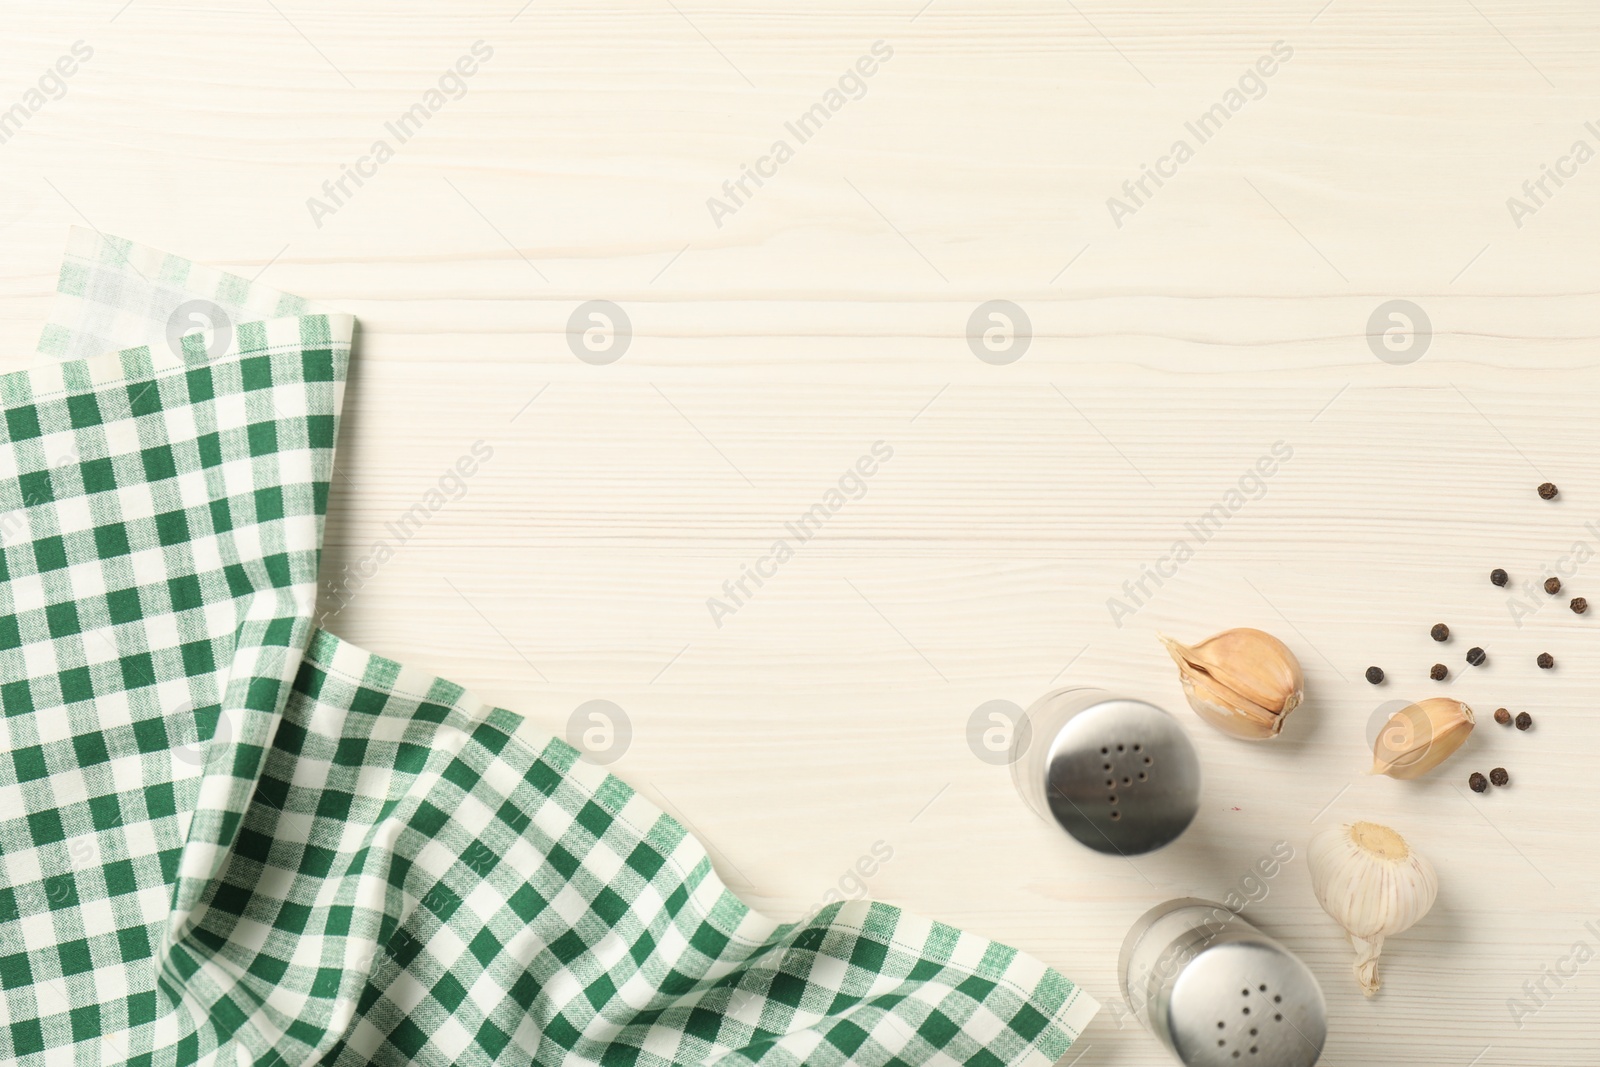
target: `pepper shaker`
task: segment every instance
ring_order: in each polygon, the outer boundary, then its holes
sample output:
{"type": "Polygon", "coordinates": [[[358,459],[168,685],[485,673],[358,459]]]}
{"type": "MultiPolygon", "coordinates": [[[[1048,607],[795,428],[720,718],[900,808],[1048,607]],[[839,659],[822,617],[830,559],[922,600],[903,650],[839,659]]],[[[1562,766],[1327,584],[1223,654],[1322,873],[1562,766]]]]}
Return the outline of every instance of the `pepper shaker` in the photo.
{"type": "Polygon", "coordinates": [[[1319,985],[1307,966],[1283,946],[1222,905],[1193,898],[1181,898],[1156,906],[1137,921],[1124,939],[1119,966],[1122,992],[1133,1013],[1185,1067],[1314,1067],[1326,1040],[1326,1005],[1319,985]]]}
{"type": "Polygon", "coordinates": [[[1015,787],[1039,817],[1057,822],[1080,843],[1103,853],[1134,855],[1160,848],[1184,833],[1198,811],[1200,775],[1198,757],[1184,730],[1172,716],[1155,705],[1090,687],[1066,687],[1043,695],[1026,712],[1027,728],[1014,731],[1011,765],[1015,787]]]}

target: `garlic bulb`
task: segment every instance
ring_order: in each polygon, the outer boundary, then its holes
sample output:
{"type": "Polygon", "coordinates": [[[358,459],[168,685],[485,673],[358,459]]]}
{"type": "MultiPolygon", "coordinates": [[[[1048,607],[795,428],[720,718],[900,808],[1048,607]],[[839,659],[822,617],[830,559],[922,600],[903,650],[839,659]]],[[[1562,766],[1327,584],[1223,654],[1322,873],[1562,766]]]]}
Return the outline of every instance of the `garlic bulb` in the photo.
{"type": "Polygon", "coordinates": [[[1157,634],[1179,668],[1184,691],[1191,706],[1201,718],[1226,734],[1255,741],[1274,737],[1281,731],[1285,717],[1299,705],[1304,695],[1301,667],[1292,652],[1278,638],[1257,629],[1239,628],[1225,631],[1191,647],[1157,634]]]}
{"type": "Polygon", "coordinates": [[[1414,779],[1437,767],[1463,744],[1476,725],[1472,708],[1451,698],[1437,697],[1410,704],[1395,713],[1379,732],[1374,742],[1372,774],[1384,774],[1397,779],[1414,779]]]}
{"type": "Polygon", "coordinates": [[[1436,899],[1438,884],[1433,866],[1392,829],[1370,822],[1356,822],[1322,832],[1311,840],[1308,850],[1308,866],[1314,892],[1323,909],[1343,927],[1358,955],[1353,970],[1366,996],[1374,996],[1380,985],[1376,966],[1385,938],[1405,931],[1427,914],[1436,899]]]}

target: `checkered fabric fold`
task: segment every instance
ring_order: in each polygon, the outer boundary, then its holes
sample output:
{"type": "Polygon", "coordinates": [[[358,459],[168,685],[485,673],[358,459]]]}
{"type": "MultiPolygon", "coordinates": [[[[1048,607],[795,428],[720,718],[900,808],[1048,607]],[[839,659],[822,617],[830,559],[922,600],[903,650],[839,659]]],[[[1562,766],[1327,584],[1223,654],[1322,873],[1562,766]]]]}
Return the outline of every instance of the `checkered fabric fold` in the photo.
{"type": "Polygon", "coordinates": [[[41,352],[61,361],[0,377],[6,436],[0,444],[0,1062],[175,1064],[885,1064],[1046,1065],[1063,1054],[1097,1008],[1072,982],[1018,951],[876,902],[832,904],[804,923],[779,925],[749,910],[720,883],[704,850],[679,824],[556,738],[531,743],[518,715],[477,702],[460,687],[364,652],[313,626],[316,575],[353,320],[245,280],[88,231],[74,231],[41,352]]]}

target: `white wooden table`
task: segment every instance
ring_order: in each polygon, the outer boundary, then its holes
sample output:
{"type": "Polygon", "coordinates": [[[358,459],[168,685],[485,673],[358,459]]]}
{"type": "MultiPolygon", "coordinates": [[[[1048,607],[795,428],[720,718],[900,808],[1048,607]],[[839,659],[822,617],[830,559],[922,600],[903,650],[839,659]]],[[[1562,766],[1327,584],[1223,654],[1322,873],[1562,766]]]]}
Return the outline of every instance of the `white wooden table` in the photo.
{"type": "MultiPolygon", "coordinates": [[[[842,886],[860,857],[893,850],[864,882],[872,895],[1025,947],[1085,985],[1109,1007],[1068,1058],[1084,1066],[1163,1064],[1163,1052],[1114,1002],[1121,935],[1145,908],[1175,895],[1225,896],[1278,840],[1297,852],[1247,914],[1311,963],[1331,1002],[1327,1065],[1600,1064],[1600,964],[1576,965],[1575,944],[1600,951],[1598,621],[1548,599],[1518,621],[1487,571],[1540,580],[1576,542],[1600,551],[1594,244],[1600,164],[1568,158],[1577,139],[1600,150],[1600,13],[1580,2],[1177,4],[898,2],[808,7],[673,0],[395,5],[267,0],[226,6],[99,0],[83,5],[6,5],[0,109],[25,105],[0,153],[0,327],[8,370],[29,360],[70,222],[158,245],[357,314],[361,322],[327,539],[328,627],[371,650],[438,671],[558,734],[584,701],[614,701],[632,728],[615,770],[694,828],[735,890],[768,914],[794,918],[842,886]],[[1180,843],[1131,863],[1088,853],[1025,812],[1005,772],[968,749],[968,719],[987,700],[1021,703],[1063,682],[1105,684],[1167,705],[1189,726],[1207,771],[1203,812],[1180,843]],[[1348,970],[1352,952],[1310,896],[1303,847],[1320,827],[1361,816],[1395,824],[1436,862],[1443,886],[1435,912],[1384,954],[1384,992],[1364,1002],[1348,970]],[[1276,743],[1248,746],[1209,731],[1185,707],[1155,630],[1192,640],[1237,624],[1278,633],[1305,663],[1308,699],[1276,743]],[[1368,719],[1385,700],[1453,692],[1484,712],[1474,738],[1437,776],[1410,784],[1365,776],[1368,719]],[[1131,615],[1107,607],[1281,440],[1293,455],[1131,615]],[[365,582],[348,573],[478,440],[494,455],[365,582]],[[1368,316],[1391,299],[1412,300],[1432,323],[1421,359],[1385,362],[1367,344],[1368,316]],[[880,441],[893,452],[791,557],[774,564],[770,546],[880,441]],[[632,336],[614,363],[579,360],[567,341],[568,318],[591,299],[623,308],[632,336]],[[969,315],[991,299],[1015,302],[1032,322],[1030,343],[979,360],[965,337],[969,315]],[[33,110],[28,89],[81,39],[94,54],[33,110]],[[1474,797],[1465,776],[1500,764],[1513,787],[1474,797]],[[722,589],[758,563],[771,575],[735,605],[722,589]],[[1487,721],[1501,704],[1538,719],[1526,735],[1487,721]],[[1459,636],[1441,649],[1426,634],[1436,620],[1459,636]],[[1488,649],[1488,667],[1466,671],[1467,645],[1488,649]],[[1390,672],[1381,690],[1361,680],[1369,663],[1390,672]],[[1426,679],[1436,659],[1453,667],[1447,686],[1426,679]]],[[[1599,558],[1571,565],[1567,588],[1600,604],[1599,558]]]]}

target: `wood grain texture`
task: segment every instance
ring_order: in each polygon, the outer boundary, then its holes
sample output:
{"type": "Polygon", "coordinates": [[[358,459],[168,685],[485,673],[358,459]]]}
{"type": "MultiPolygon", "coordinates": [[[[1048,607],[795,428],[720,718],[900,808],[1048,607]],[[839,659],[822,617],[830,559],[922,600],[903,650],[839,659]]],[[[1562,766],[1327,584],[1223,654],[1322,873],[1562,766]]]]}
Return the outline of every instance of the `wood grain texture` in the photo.
{"type": "MultiPolygon", "coordinates": [[[[439,10],[355,2],[203,6],[118,0],[70,8],[6,5],[0,111],[80,38],[95,56],[0,149],[0,331],[7,369],[30,359],[68,223],[83,223],[247,274],[360,317],[325,558],[328,626],[366,648],[443,673],[559,734],[582,701],[614,700],[632,721],[632,744],[611,768],[691,825],[744,899],[777,917],[799,917],[880,840],[895,853],[867,882],[872,895],[1025,947],[1112,1002],[1120,937],[1142,910],[1174,895],[1225,896],[1278,839],[1298,852],[1248,914],[1304,956],[1323,982],[1333,1016],[1325,1064],[1600,1064],[1600,972],[1580,968],[1520,1021],[1507,1003],[1557,968],[1600,916],[1596,620],[1549,601],[1518,619],[1487,570],[1542,578],[1579,542],[1600,551],[1595,293],[1600,161],[1577,166],[1516,224],[1506,202],[1584,141],[1600,150],[1600,13],[1582,3],[976,4],[944,0],[776,8],[747,2],[470,3],[439,10]],[[1005,773],[968,750],[967,720],[985,700],[1028,701],[1065,681],[1107,685],[1167,705],[1189,726],[1207,770],[1203,813],[1180,843],[1131,863],[1087,854],[1026,812],[1005,773]],[[1435,912],[1385,952],[1383,994],[1364,1002],[1348,970],[1352,952],[1311,898],[1303,848],[1317,828],[1358,816],[1393,822],[1436,862],[1443,886],[1435,912]],[[1277,632],[1303,658],[1309,698],[1278,742],[1252,747],[1207,731],[1186,709],[1154,630],[1192,639],[1234,624],[1277,632]],[[1365,777],[1368,720],[1385,700],[1441,693],[1535,714],[1527,735],[1484,724],[1442,773],[1415,784],[1365,777]],[[1120,627],[1106,607],[1281,440],[1294,452],[1252,498],[1120,627]],[[480,39],[494,55],[333,213],[315,220],[306,206],[480,39]],[[707,606],[880,440],[893,457],[719,627],[707,606]],[[464,489],[355,590],[348,574],[477,440],[494,450],[464,489]],[[1021,360],[999,367],[975,359],[964,333],[975,306],[999,297],[1026,309],[1033,337],[1021,360]],[[1433,323],[1425,357],[1403,367],[1376,359],[1364,336],[1374,308],[1396,297],[1418,302],[1433,323]],[[568,349],[568,317],[592,298],[624,307],[633,337],[620,361],[595,367],[568,349]],[[894,52],[805,144],[785,131],[880,40],[894,52]],[[1293,52],[1203,145],[1186,130],[1278,42],[1293,52]],[[1106,203],[1181,138],[1194,153],[1119,226],[1106,203]],[[718,224],[706,203],[782,137],[794,154],[718,224]],[[1502,764],[1514,785],[1481,798],[1464,791],[1466,772],[1502,764]],[[1460,637],[1441,649],[1426,634],[1443,619],[1460,637]],[[1436,658],[1456,672],[1445,687],[1425,679],[1436,658]],[[1488,667],[1466,671],[1468,645],[1489,649],[1488,667]],[[1392,680],[1376,691],[1360,675],[1373,662],[1392,680]],[[1555,504],[1532,493],[1546,477],[1563,487],[1555,504]]],[[[1136,1022],[1108,1009],[1068,1059],[1085,1067],[1167,1062],[1136,1022]]],[[[1600,604],[1600,556],[1571,567],[1568,589],[1600,604]]]]}

